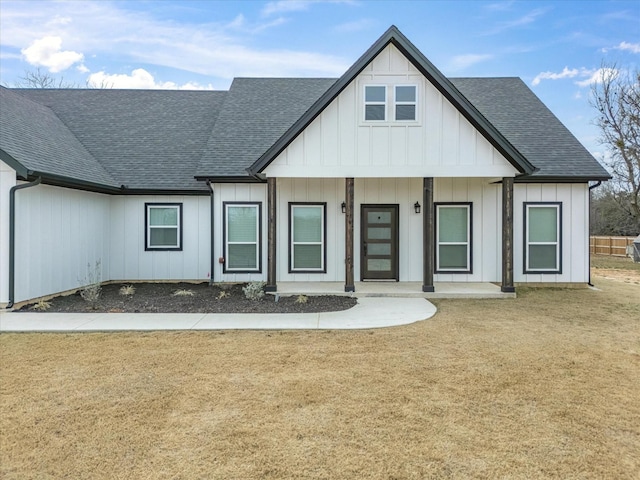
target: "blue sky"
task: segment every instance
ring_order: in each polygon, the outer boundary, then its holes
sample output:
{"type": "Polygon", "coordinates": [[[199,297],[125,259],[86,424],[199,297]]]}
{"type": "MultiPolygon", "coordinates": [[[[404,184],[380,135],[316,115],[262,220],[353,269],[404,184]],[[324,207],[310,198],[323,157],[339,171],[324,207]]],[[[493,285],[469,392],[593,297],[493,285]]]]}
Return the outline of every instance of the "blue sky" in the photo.
{"type": "Polygon", "coordinates": [[[480,76],[520,76],[598,159],[604,148],[597,143],[598,131],[593,125],[594,111],[587,103],[591,84],[603,62],[616,63],[619,69],[634,70],[640,63],[640,1],[561,0],[551,1],[370,1],[362,0],[212,1],[128,0],[14,1],[0,0],[0,84],[11,87],[29,70],[39,69],[80,85],[107,85],[113,88],[204,88],[227,89],[234,76],[338,77],[393,23],[446,75],[453,77],[480,76]]]}

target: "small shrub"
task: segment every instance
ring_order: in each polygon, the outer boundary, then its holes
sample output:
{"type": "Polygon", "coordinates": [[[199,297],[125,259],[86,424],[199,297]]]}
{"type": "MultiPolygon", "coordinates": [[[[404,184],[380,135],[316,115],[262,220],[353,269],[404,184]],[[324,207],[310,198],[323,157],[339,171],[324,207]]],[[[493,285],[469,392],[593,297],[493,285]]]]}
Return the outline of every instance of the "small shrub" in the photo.
{"type": "Polygon", "coordinates": [[[122,285],[120,289],[119,290],[119,294],[123,296],[133,296],[136,290],[134,286],[132,285],[122,285]]]}
{"type": "Polygon", "coordinates": [[[266,282],[251,282],[242,288],[244,294],[246,298],[252,301],[257,301],[261,299],[265,296],[264,287],[266,284],[266,282]]]}
{"type": "Polygon", "coordinates": [[[51,308],[51,303],[47,301],[43,300],[40,300],[31,307],[31,309],[41,311],[45,311],[51,308]]]}
{"type": "Polygon", "coordinates": [[[306,304],[308,301],[308,297],[305,295],[301,294],[296,298],[295,303],[300,304],[306,304]]]}
{"type": "Polygon", "coordinates": [[[222,290],[218,293],[217,298],[219,300],[220,300],[224,298],[227,298],[231,296],[229,292],[224,290],[222,290]]]}
{"type": "Polygon", "coordinates": [[[188,289],[177,289],[179,290],[175,290],[172,295],[175,296],[194,296],[194,292],[192,290],[188,289]]]}
{"type": "Polygon", "coordinates": [[[80,282],[86,285],[80,288],[80,296],[93,307],[100,297],[101,293],[101,261],[96,261],[95,265],[92,269],[90,263],[87,264],[87,268],[88,272],[86,277],[80,282]]]}

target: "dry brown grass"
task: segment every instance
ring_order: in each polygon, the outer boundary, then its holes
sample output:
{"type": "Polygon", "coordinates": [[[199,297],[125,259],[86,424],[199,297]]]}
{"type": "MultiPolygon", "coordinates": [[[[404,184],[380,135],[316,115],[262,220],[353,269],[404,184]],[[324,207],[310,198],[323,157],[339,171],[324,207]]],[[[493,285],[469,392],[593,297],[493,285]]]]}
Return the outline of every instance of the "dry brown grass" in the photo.
{"type": "Polygon", "coordinates": [[[97,334],[7,334],[0,336],[1,357],[0,476],[7,479],[44,478],[238,479],[327,478],[421,479],[426,478],[636,478],[640,477],[640,290],[636,285],[593,276],[599,290],[524,289],[516,300],[438,301],[439,313],[428,321],[404,327],[366,331],[125,333],[97,334]]]}

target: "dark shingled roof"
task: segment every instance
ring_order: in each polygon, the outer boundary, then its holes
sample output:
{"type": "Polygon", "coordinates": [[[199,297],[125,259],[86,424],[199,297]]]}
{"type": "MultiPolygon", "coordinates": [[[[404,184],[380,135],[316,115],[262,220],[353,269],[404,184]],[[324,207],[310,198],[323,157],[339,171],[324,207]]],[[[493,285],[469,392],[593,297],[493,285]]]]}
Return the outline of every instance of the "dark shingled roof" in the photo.
{"type": "MultiPolygon", "coordinates": [[[[13,91],[0,86],[0,129],[1,149],[21,166],[34,172],[43,173],[72,178],[113,187],[119,186],[116,181],[78,140],[75,136],[50,108],[27,99],[13,91]]],[[[14,169],[19,166],[8,162],[14,169]]],[[[8,159],[3,155],[4,161],[8,159]]]]}
{"type": "MultiPolygon", "coordinates": [[[[227,92],[221,91],[102,90],[80,89],[58,90],[50,89],[14,90],[29,99],[51,108],[85,148],[106,170],[117,183],[131,189],[172,190],[206,190],[206,185],[194,179],[197,163],[206,145],[227,92]]],[[[70,167],[67,172],[75,174],[79,171],[70,167]]]]}
{"type": "Polygon", "coordinates": [[[526,177],[528,181],[547,177],[560,180],[581,177],[585,179],[606,179],[610,177],[606,171],[562,123],[519,78],[450,78],[453,84],[480,112],[490,122],[503,134],[505,138],[539,170],[526,177]]]}
{"type": "MultiPolygon", "coordinates": [[[[125,184],[131,190],[179,191],[206,192],[206,185],[193,177],[224,179],[231,181],[255,181],[246,170],[274,146],[281,138],[335,83],[337,79],[265,78],[241,78],[234,80],[229,91],[59,90],[42,89],[14,90],[0,88],[0,156],[24,176],[22,170],[78,180],[93,189],[96,184],[112,191],[125,184]]],[[[530,176],[519,177],[520,181],[584,181],[610,178],[605,170],[519,78],[457,78],[449,81],[512,146],[539,170],[530,176]]]]}
{"type": "Polygon", "coordinates": [[[231,86],[226,101],[216,123],[195,175],[202,177],[247,176],[246,169],[280,138],[295,121],[334,83],[336,79],[300,78],[235,78],[231,86]]]}

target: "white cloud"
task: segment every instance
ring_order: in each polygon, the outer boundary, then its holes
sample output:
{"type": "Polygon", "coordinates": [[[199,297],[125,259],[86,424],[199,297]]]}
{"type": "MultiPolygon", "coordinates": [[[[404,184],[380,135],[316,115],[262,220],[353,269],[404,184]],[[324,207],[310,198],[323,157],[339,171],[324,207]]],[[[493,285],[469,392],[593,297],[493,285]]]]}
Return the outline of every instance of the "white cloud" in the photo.
{"type": "Polygon", "coordinates": [[[157,82],[149,72],[141,68],[132,71],[131,75],[123,74],[108,74],[102,71],[90,75],[86,84],[92,88],[138,89],[193,90],[210,90],[214,88],[210,85],[202,86],[194,82],[189,82],[180,86],[173,82],[157,82]]]}
{"type": "Polygon", "coordinates": [[[630,53],[640,53],[640,43],[636,43],[634,44],[623,41],[617,46],[612,48],[619,50],[632,52],[630,53]]]}
{"type": "Polygon", "coordinates": [[[62,38],[58,36],[46,36],[38,40],[33,41],[30,46],[21,50],[27,62],[34,66],[43,66],[48,68],[50,72],[56,73],[67,69],[76,63],[82,62],[84,57],[82,53],[68,50],[62,52],[62,38]]]}
{"type": "Polygon", "coordinates": [[[449,70],[456,71],[463,70],[469,67],[478,63],[486,61],[495,57],[490,54],[466,54],[464,55],[460,55],[453,57],[449,64],[449,70]]]}
{"type": "Polygon", "coordinates": [[[375,20],[366,18],[363,19],[345,23],[338,25],[334,28],[334,31],[344,33],[357,32],[368,28],[375,24],[375,20]]]}
{"type": "Polygon", "coordinates": [[[524,26],[535,22],[549,10],[548,8],[538,8],[522,16],[512,20],[503,22],[499,22],[494,28],[484,34],[490,35],[497,34],[507,30],[524,26]]]}
{"type": "Polygon", "coordinates": [[[532,85],[534,86],[538,85],[543,79],[558,80],[556,79],[572,78],[578,76],[580,72],[578,69],[570,69],[565,66],[561,73],[556,73],[548,71],[539,73],[533,80],[532,85]]]}
{"type": "Polygon", "coordinates": [[[302,11],[308,10],[313,4],[322,3],[345,4],[355,4],[355,0],[279,0],[275,1],[271,1],[266,4],[262,11],[262,15],[267,16],[278,14],[302,11]]]}
{"type": "Polygon", "coordinates": [[[85,52],[88,66],[92,71],[109,70],[108,58],[116,56],[120,62],[136,65],[145,64],[171,68],[227,80],[239,76],[313,76],[332,77],[341,75],[351,65],[348,60],[340,56],[314,53],[300,49],[296,46],[279,50],[262,47],[252,41],[251,34],[279,24],[285,20],[276,16],[255,24],[240,15],[225,23],[216,22],[188,24],[154,18],[153,13],[127,10],[127,3],[62,1],[38,3],[38,9],[30,8],[29,2],[8,3],[0,19],[3,47],[19,49],[44,35],[64,38],[65,49],[85,52]],[[73,21],[47,23],[62,11],[73,21]],[[92,68],[93,62],[100,62],[98,67],[92,68]]]}
{"type": "Polygon", "coordinates": [[[600,69],[589,71],[585,70],[585,73],[590,73],[589,77],[584,80],[580,81],[576,81],[575,84],[581,87],[586,87],[590,86],[594,84],[602,83],[603,79],[614,79],[619,75],[619,71],[615,69],[607,68],[598,68],[600,69]]]}

